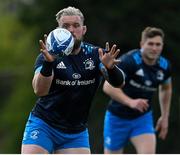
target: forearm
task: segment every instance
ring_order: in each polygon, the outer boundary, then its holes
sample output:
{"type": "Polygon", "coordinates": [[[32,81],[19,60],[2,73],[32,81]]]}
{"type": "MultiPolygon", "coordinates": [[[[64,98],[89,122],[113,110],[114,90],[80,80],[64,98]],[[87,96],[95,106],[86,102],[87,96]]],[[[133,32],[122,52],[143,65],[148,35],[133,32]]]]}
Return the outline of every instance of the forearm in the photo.
{"type": "Polygon", "coordinates": [[[131,105],[132,99],[128,96],[119,88],[112,87],[106,80],[103,87],[103,91],[108,95],[114,100],[130,107],[131,107],[131,105]]]}
{"type": "Polygon", "coordinates": [[[53,79],[53,75],[48,77],[46,77],[42,75],[40,74],[42,73],[38,73],[34,76],[32,84],[33,85],[34,93],[38,96],[43,96],[47,95],[51,86],[52,81],[53,79]]]}
{"type": "Polygon", "coordinates": [[[124,84],[125,83],[125,79],[124,72],[116,66],[115,65],[112,69],[108,69],[102,65],[101,68],[102,73],[104,77],[112,86],[117,87],[122,87],[124,84]]]}
{"type": "Polygon", "coordinates": [[[164,119],[168,119],[170,111],[171,100],[172,92],[171,86],[169,86],[168,89],[163,89],[161,86],[159,94],[159,99],[161,111],[161,115],[164,119]]]}
{"type": "Polygon", "coordinates": [[[32,83],[35,94],[39,96],[43,96],[47,95],[51,86],[53,78],[53,70],[52,72],[53,63],[51,62],[47,62],[45,61],[42,66],[42,68],[40,72],[41,73],[36,73],[34,76],[33,81],[32,83]]]}
{"type": "Polygon", "coordinates": [[[160,100],[161,114],[163,118],[168,118],[169,117],[170,105],[171,101],[170,96],[169,98],[167,94],[167,97],[164,93],[162,96],[161,94],[160,100]]]}

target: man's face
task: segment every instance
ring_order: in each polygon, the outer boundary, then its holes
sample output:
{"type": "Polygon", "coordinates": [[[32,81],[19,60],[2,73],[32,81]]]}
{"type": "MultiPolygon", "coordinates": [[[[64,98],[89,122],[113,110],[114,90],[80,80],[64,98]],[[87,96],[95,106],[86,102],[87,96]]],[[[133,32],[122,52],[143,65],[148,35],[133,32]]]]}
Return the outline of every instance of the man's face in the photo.
{"type": "Polygon", "coordinates": [[[74,44],[75,49],[79,47],[82,40],[83,40],[83,36],[85,35],[86,31],[86,26],[84,26],[81,20],[80,16],[76,16],[77,15],[73,16],[63,16],[59,19],[58,24],[59,22],[59,27],[64,28],[70,31],[73,36],[75,40],[75,46],[74,44]]]}
{"type": "Polygon", "coordinates": [[[157,60],[161,53],[163,48],[163,41],[161,37],[159,36],[158,36],[151,38],[147,38],[146,40],[141,42],[141,47],[143,50],[143,55],[146,59],[151,61],[156,60],[157,60]]]}

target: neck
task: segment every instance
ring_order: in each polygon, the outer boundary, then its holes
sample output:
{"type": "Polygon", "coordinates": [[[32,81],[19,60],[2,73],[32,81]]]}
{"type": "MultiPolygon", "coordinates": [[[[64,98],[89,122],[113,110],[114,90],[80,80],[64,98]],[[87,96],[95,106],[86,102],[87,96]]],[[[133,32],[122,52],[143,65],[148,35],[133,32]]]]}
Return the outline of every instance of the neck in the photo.
{"type": "Polygon", "coordinates": [[[82,44],[81,40],[75,40],[74,46],[73,50],[72,55],[76,55],[79,54],[79,53],[81,49],[81,44],[82,44]]]}
{"type": "Polygon", "coordinates": [[[150,59],[144,56],[142,56],[142,58],[145,64],[150,65],[150,66],[155,65],[157,60],[155,59],[150,59]]]}
{"type": "Polygon", "coordinates": [[[75,55],[79,54],[79,53],[81,49],[81,47],[79,47],[79,48],[74,50],[73,55],[75,55]]]}
{"type": "Polygon", "coordinates": [[[81,46],[78,48],[73,50],[73,52],[69,55],[75,55],[79,54],[80,50],[81,50],[81,46]]]}

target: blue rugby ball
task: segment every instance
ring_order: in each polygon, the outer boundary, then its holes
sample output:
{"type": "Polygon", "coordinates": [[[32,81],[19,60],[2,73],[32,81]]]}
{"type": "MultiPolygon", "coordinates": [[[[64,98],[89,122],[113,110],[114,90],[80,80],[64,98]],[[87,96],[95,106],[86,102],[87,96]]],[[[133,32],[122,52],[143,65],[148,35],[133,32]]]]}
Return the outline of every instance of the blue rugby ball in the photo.
{"type": "Polygon", "coordinates": [[[61,28],[57,28],[55,29],[48,34],[46,45],[47,46],[47,50],[53,55],[59,55],[63,54],[68,55],[72,52],[74,44],[74,39],[72,35],[67,29],[61,28]]]}

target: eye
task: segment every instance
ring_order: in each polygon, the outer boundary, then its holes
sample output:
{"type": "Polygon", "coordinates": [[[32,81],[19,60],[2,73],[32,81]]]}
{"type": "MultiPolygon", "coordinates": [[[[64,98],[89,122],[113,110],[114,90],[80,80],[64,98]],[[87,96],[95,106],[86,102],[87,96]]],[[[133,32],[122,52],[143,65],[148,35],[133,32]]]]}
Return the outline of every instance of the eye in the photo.
{"type": "Polygon", "coordinates": [[[68,29],[70,26],[69,24],[64,24],[63,23],[62,28],[68,29]]]}
{"type": "Polygon", "coordinates": [[[161,46],[161,43],[156,43],[156,46],[161,46]]]}
{"type": "Polygon", "coordinates": [[[153,45],[157,46],[161,46],[161,43],[159,43],[149,42],[148,45],[151,46],[155,46],[153,45]]]}
{"type": "Polygon", "coordinates": [[[76,23],[72,25],[74,26],[72,27],[76,28],[80,27],[80,24],[78,23],[76,23]]]}
{"type": "Polygon", "coordinates": [[[149,42],[148,45],[153,46],[155,44],[153,42],[149,42]]]}

